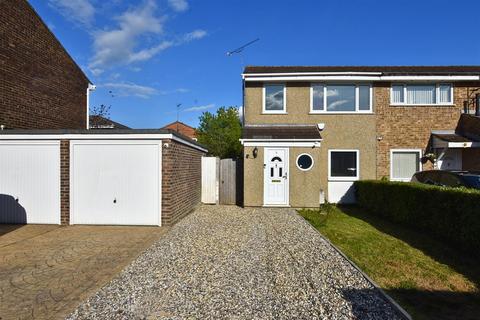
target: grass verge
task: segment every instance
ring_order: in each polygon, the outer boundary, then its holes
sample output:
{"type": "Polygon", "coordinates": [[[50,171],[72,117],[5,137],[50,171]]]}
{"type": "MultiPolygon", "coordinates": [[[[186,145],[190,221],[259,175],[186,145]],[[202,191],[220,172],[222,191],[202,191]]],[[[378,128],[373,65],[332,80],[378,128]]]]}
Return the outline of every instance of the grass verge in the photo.
{"type": "Polygon", "coordinates": [[[355,263],[408,312],[416,319],[480,319],[480,259],[461,252],[446,244],[412,229],[394,224],[378,217],[367,215],[362,209],[354,207],[337,207],[329,205],[317,210],[299,210],[300,214],[325,236],[355,263]]]}

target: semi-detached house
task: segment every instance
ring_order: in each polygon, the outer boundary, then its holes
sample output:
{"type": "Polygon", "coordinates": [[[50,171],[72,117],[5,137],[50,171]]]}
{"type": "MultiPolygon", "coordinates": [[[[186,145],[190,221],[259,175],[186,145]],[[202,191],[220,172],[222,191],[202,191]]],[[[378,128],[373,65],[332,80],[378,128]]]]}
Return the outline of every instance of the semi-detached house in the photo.
{"type": "Polygon", "coordinates": [[[354,201],[353,182],[360,179],[387,179],[401,181],[409,181],[413,173],[420,170],[436,169],[457,170],[480,170],[480,118],[474,115],[480,100],[480,66],[341,66],[283,66],[248,66],[243,75],[244,109],[244,133],[241,141],[244,146],[244,205],[249,206],[274,206],[315,207],[323,201],[348,203],[354,201]]]}

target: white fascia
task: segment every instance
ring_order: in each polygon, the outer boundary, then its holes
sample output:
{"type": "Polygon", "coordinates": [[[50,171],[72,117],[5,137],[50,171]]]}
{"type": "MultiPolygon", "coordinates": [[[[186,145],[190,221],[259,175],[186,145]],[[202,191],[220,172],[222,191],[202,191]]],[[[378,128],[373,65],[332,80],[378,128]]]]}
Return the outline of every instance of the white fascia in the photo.
{"type": "Polygon", "coordinates": [[[271,74],[243,74],[244,80],[248,82],[256,81],[265,82],[305,81],[368,81],[372,82],[387,81],[464,81],[476,81],[480,80],[480,75],[450,75],[440,76],[442,75],[434,76],[394,76],[370,75],[365,73],[351,74],[343,74],[339,73],[331,74],[300,75],[295,73],[282,75],[273,73],[271,74]]]}
{"type": "Polygon", "coordinates": [[[6,141],[21,140],[25,141],[34,140],[157,140],[170,139],[189,146],[204,152],[208,152],[208,150],[189,141],[171,134],[156,134],[151,134],[0,134],[0,141],[6,141]]]}
{"type": "Polygon", "coordinates": [[[320,147],[322,139],[240,139],[241,144],[246,147],[312,147],[310,148],[320,147]]]}

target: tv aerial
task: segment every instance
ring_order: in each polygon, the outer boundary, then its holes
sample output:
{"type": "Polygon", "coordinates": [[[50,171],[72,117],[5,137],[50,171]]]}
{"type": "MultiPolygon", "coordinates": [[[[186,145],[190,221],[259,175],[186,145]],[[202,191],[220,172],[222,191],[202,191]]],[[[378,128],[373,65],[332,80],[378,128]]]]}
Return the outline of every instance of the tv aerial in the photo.
{"type": "Polygon", "coordinates": [[[241,53],[247,47],[260,40],[261,39],[257,38],[256,39],[245,44],[231,51],[229,51],[225,54],[228,56],[232,56],[232,55],[241,53]]]}

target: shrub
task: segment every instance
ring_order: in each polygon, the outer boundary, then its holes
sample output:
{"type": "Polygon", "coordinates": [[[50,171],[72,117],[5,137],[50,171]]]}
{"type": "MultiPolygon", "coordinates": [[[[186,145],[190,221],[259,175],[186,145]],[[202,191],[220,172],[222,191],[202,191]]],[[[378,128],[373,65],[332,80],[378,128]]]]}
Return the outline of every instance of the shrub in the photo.
{"type": "Polygon", "coordinates": [[[460,188],[448,188],[412,183],[364,180],[355,182],[357,201],[359,205],[374,214],[382,216],[392,221],[416,227],[434,235],[456,243],[466,249],[480,250],[480,191],[460,188]]]}

